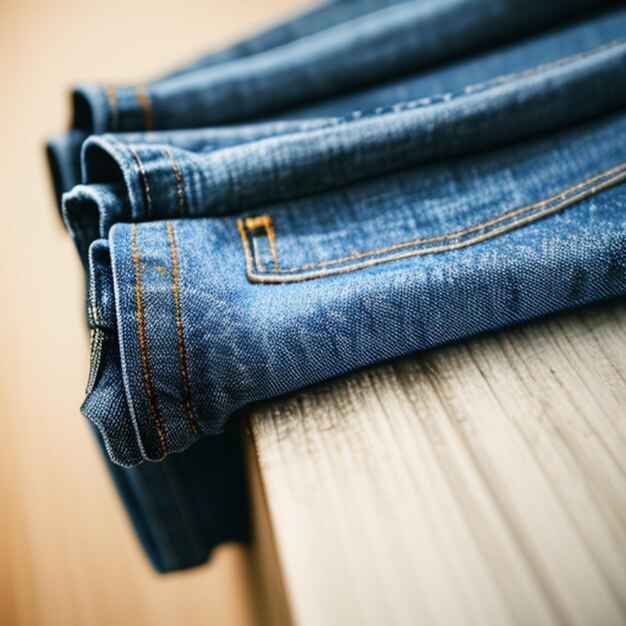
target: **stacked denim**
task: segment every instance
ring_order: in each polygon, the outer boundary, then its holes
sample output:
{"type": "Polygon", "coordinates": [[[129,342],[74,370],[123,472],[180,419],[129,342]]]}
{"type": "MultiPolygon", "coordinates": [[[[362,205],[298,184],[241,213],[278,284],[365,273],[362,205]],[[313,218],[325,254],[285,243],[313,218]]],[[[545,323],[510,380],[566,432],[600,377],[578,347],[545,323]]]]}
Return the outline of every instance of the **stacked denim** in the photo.
{"type": "Polygon", "coordinates": [[[157,569],[170,570],[202,562],[216,543],[245,536],[245,496],[233,417],[245,407],[372,364],[557,311],[626,293],[626,10],[620,4],[595,0],[336,0],[243,43],[142,86],[80,86],[74,92],[74,129],[49,143],[48,155],[67,226],[75,241],[88,277],[88,319],[92,335],[91,371],[82,412],[95,424],[134,522],[157,569]]]}

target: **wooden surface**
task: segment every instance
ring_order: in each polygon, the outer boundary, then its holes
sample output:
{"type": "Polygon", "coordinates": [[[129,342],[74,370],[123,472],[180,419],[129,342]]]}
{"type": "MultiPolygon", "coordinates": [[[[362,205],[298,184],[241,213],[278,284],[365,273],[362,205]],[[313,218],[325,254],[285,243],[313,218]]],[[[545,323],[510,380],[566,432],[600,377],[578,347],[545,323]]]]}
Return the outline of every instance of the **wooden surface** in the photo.
{"type": "Polygon", "coordinates": [[[139,81],[251,31],[295,8],[298,0],[233,0],[227,3],[214,0],[157,1],[149,0],[56,0],[52,2],[29,0],[0,0],[0,210],[0,458],[0,624],[9,626],[138,625],[182,624],[247,625],[254,621],[247,551],[233,544],[219,549],[209,565],[181,574],[161,578],[153,573],[136,540],[79,408],[87,379],[88,339],[85,329],[82,277],[77,255],[56,214],[43,153],[44,136],[62,131],[69,115],[67,88],[77,80],[139,81]]]}
{"type": "Polygon", "coordinates": [[[578,624],[582,626],[626,624],[626,302],[616,302],[526,325],[420,355],[345,378],[258,411],[251,420],[248,446],[258,457],[269,521],[274,531],[275,553],[285,592],[275,587],[273,614],[302,626],[427,624],[438,625],[578,624]]]}

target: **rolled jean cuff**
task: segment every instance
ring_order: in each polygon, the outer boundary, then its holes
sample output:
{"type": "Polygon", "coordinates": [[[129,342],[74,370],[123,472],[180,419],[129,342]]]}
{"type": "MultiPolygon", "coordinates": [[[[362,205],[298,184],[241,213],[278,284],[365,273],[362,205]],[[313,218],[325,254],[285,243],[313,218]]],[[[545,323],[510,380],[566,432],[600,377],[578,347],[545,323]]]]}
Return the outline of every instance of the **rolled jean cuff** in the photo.
{"type": "Polygon", "coordinates": [[[111,135],[89,138],[82,149],[85,181],[96,184],[77,189],[66,197],[65,215],[70,231],[76,236],[85,233],[88,240],[76,240],[82,256],[96,233],[105,238],[114,222],[209,216],[239,212],[255,205],[278,202],[353,184],[364,178],[378,177],[423,163],[455,157],[540,134],[607,113],[626,104],[626,92],[621,88],[626,72],[626,42],[620,41],[503,79],[496,79],[432,103],[406,102],[379,112],[337,120],[323,119],[301,126],[279,126],[283,132],[266,137],[273,127],[271,123],[255,132],[248,127],[188,134],[175,147],[157,142],[132,143],[133,136],[122,141],[111,135]],[[604,86],[601,97],[597,95],[600,84],[604,86]]]}
{"type": "Polygon", "coordinates": [[[114,225],[107,240],[97,240],[91,247],[90,324],[104,332],[92,352],[91,386],[82,411],[100,428],[113,461],[129,466],[185,449],[202,436],[219,433],[238,410],[255,402],[270,399],[366,366],[563,309],[626,293],[626,233],[623,226],[626,172],[622,140],[626,133],[626,119],[622,114],[542,140],[468,159],[406,171],[346,188],[244,212],[240,216],[114,225]]]}

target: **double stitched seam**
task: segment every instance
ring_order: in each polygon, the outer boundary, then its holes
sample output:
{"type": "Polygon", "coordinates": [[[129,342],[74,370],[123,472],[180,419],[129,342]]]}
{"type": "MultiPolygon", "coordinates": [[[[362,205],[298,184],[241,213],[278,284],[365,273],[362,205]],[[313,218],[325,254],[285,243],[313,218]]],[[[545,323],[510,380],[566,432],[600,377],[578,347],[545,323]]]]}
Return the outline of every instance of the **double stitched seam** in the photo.
{"type": "Polygon", "coordinates": [[[143,306],[143,296],[141,282],[141,273],[136,232],[136,226],[134,223],[131,227],[131,246],[135,278],[135,294],[138,334],[143,377],[149,409],[151,413],[157,433],[163,454],[166,455],[168,452],[165,433],[161,417],[157,405],[148,358],[147,346],[143,306]]]}
{"type": "Polygon", "coordinates": [[[178,201],[179,212],[182,218],[186,213],[186,206],[184,189],[182,175],[174,160],[172,152],[169,148],[162,148],[168,159],[176,181],[176,189],[178,201]]]}
{"type": "Polygon", "coordinates": [[[417,239],[392,245],[339,258],[320,262],[315,262],[276,271],[281,272],[291,272],[327,266],[392,251],[406,247],[454,239],[488,227],[515,216],[535,209],[539,209],[547,205],[606,177],[620,172],[626,168],[626,164],[622,164],[576,184],[560,192],[535,203],[512,210],[485,222],[480,223],[465,229],[451,233],[427,238],[417,239]]]}
{"type": "Polygon", "coordinates": [[[136,97],[142,112],[144,123],[144,128],[147,132],[153,130],[153,119],[151,103],[146,90],[140,86],[135,86],[134,89],[136,97]]]}
{"type": "Polygon", "coordinates": [[[521,79],[526,78],[559,68],[565,65],[577,62],[616,48],[623,47],[626,42],[625,38],[602,45],[590,50],[565,57],[518,72],[500,75],[486,81],[468,85],[456,92],[448,92],[401,103],[386,107],[377,107],[372,110],[356,110],[335,121],[333,125],[339,125],[361,120],[370,117],[413,110],[437,104],[450,102],[463,96],[467,96],[521,79]]]}
{"type": "Polygon", "coordinates": [[[130,147],[129,149],[135,160],[138,168],[142,185],[144,196],[145,197],[146,217],[149,218],[152,216],[152,199],[147,174],[142,160],[138,152],[134,148],[130,147]]]}
{"type": "Polygon", "coordinates": [[[194,435],[198,435],[199,432],[191,401],[191,397],[188,368],[186,354],[180,300],[178,256],[174,232],[174,228],[171,222],[167,222],[166,226],[170,248],[172,265],[172,286],[174,298],[175,310],[175,318],[179,356],[179,363],[183,394],[183,398],[189,424],[194,435]]]}
{"type": "MultiPolygon", "coordinates": [[[[270,226],[266,231],[272,253],[274,273],[288,273],[312,268],[328,266],[394,250],[409,246],[454,238],[481,229],[517,214],[548,203],[561,195],[561,194],[528,207],[523,207],[489,222],[472,227],[464,231],[436,237],[397,244],[376,250],[359,253],[338,259],[312,263],[286,269],[279,269],[274,234],[270,215],[247,218],[245,223],[238,224],[238,229],[243,242],[247,247],[246,227],[250,232],[254,238],[254,232],[263,222],[253,226],[249,224],[249,220],[266,220],[270,226]]],[[[620,39],[603,45],[588,51],[572,55],[519,72],[501,75],[487,81],[468,85],[461,91],[461,95],[470,95],[482,90],[508,83],[514,80],[531,76],[560,67],[567,64],[579,61],[606,51],[624,46],[626,40],[620,39]]],[[[452,91],[438,96],[407,102],[389,109],[378,108],[374,110],[375,114],[398,112],[429,105],[438,102],[448,102],[456,96],[452,91]]],[[[260,275],[266,271],[262,266],[258,254],[253,254],[246,250],[260,275]]],[[[349,122],[352,117],[355,121],[367,115],[362,111],[356,111],[342,120],[337,120],[338,124],[349,122]]],[[[585,181],[563,193],[571,192],[576,188],[590,183],[592,181],[585,181]]],[[[252,246],[256,253],[256,241],[253,237],[252,246]]],[[[606,172],[597,177],[603,177],[610,172],[606,172]]],[[[468,244],[457,244],[461,247],[468,244]]],[[[424,252],[413,252],[417,254],[424,252]]]]}
{"type": "Polygon", "coordinates": [[[117,97],[115,87],[110,85],[105,87],[105,93],[109,107],[110,111],[110,128],[112,132],[116,132],[118,128],[119,113],[117,101],[117,97]]]}
{"type": "Polygon", "coordinates": [[[454,239],[483,229],[526,212],[548,206],[542,210],[462,242],[410,251],[376,259],[370,259],[344,267],[319,270],[300,276],[255,275],[252,270],[252,257],[244,220],[238,219],[238,228],[244,249],[248,277],[252,280],[259,280],[263,282],[292,282],[350,271],[389,261],[413,256],[459,249],[477,243],[513,229],[557,211],[626,179],[626,162],[602,173],[576,184],[557,194],[538,202],[508,212],[496,218],[457,232],[430,238],[419,239],[369,251],[358,253],[337,259],[297,266],[279,271],[292,272],[321,267],[385,253],[405,247],[454,239]]]}

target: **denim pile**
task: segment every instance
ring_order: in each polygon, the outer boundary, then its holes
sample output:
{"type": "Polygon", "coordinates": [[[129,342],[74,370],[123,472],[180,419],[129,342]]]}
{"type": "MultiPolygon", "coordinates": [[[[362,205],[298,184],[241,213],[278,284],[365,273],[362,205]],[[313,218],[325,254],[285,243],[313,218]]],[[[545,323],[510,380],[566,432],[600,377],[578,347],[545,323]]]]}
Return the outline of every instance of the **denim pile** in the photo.
{"type": "Polygon", "coordinates": [[[95,426],[114,477],[147,552],[158,570],[167,571],[201,563],[217,543],[246,535],[245,489],[233,417],[246,407],[385,360],[626,292],[626,8],[620,3],[597,0],[335,0],[243,42],[143,85],[78,85],[73,92],[73,128],[48,143],[49,162],[65,223],[75,242],[87,276],[87,314],[91,335],[91,369],[82,412],[95,426]]]}

